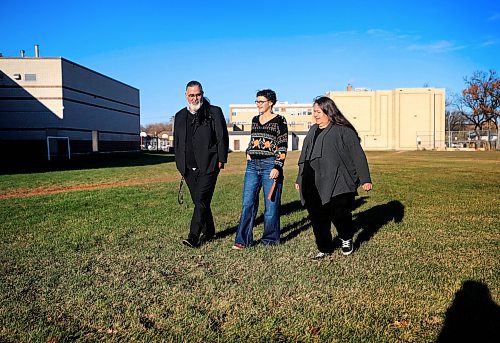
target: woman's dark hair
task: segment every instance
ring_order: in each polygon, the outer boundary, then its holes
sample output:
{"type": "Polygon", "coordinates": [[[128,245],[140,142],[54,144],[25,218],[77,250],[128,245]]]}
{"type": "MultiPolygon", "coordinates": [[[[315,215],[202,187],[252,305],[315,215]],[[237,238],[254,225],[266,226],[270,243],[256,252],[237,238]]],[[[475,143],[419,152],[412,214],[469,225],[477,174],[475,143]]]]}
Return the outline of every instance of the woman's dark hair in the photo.
{"type": "Polygon", "coordinates": [[[265,90],[261,90],[257,91],[256,97],[260,96],[264,97],[268,100],[272,102],[272,106],[274,106],[276,104],[277,100],[276,94],[273,90],[269,89],[263,89],[265,90]]]}
{"type": "MultiPolygon", "coordinates": [[[[193,122],[193,123],[196,127],[202,125],[206,126],[212,118],[210,111],[210,102],[207,98],[203,96],[203,101],[201,106],[194,117],[193,122]]],[[[202,94],[203,95],[204,94],[202,85],[199,81],[191,80],[186,86],[186,91],[188,87],[199,87],[202,94]]]]}
{"type": "Polygon", "coordinates": [[[353,130],[360,140],[359,136],[356,130],[353,125],[349,122],[338,108],[335,103],[331,98],[324,96],[319,96],[314,99],[313,105],[317,104],[321,109],[331,120],[332,124],[347,127],[353,130]]]}

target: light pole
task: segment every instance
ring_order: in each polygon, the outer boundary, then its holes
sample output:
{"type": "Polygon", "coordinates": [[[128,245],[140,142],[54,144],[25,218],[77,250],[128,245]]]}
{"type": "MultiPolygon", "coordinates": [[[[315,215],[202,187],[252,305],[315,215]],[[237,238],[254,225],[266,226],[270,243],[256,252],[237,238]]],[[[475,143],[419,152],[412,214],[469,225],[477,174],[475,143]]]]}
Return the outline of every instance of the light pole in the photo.
{"type": "Polygon", "coordinates": [[[451,122],[454,116],[454,115],[450,113],[448,117],[448,148],[451,149],[451,122]]]}

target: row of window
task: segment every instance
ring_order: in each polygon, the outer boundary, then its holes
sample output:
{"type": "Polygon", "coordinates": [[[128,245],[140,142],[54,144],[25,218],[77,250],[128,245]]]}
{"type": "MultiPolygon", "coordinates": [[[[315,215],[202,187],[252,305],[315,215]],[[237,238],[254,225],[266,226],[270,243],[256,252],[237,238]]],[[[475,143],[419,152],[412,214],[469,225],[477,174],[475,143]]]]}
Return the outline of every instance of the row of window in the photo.
{"type": "MultiPolygon", "coordinates": [[[[310,109],[294,109],[278,108],[274,108],[274,112],[277,113],[281,112],[285,112],[293,116],[294,115],[299,115],[297,116],[304,115],[312,115],[312,110],[310,109]]],[[[251,113],[254,112],[248,109],[233,109],[232,112],[232,116],[236,116],[237,114],[242,112],[246,114],[252,114],[256,115],[258,113],[251,113]]]]}
{"type": "Polygon", "coordinates": [[[312,115],[312,111],[310,108],[304,109],[306,108],[288,108],[284,107],[284,108],[277,107],[273,109],[276,112],[286,112],[290,114],[291,115],[312,115]]]}

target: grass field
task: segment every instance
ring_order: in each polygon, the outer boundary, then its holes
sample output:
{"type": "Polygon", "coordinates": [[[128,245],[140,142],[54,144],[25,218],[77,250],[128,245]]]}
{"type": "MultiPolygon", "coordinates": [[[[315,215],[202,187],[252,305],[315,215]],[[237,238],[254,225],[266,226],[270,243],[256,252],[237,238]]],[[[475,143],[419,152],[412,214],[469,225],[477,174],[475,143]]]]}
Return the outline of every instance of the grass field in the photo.
{"type": "MultiPolygon", "coordinates": [[[[487,333],[499,323],[500,279],[500,152],[421,152],[367,152],[375,189],[357,198],[354,216],[358,231],[355,241],[357,251],[346,258],[337,250],[328,260],[312,261],[308,258],[316,252],[312,230],[293,186],[296,177],[298,152],[290,153],[286,166],[281,219],[283,245],[235,251],[231,249],[239,217],[245,155],[232,152],[226,169],[221,173],[212,205],[218,233],[217,239],[194,251],[181,245],[181,239],[186,237],[192,207],[186,190],[184,205],[177,204],[178,177],[171,155],[140,154],[97,162],[91,169],[88,163],[75,163],[65,170],[0,174],[0,342],[144,341],[375,342],[431,342],[455,335],[465,338],[470,329],[498,341],[498,330],[487,333]]],[[[261,208],[254,237],[259,238],[263,229],[261,208]]]]}

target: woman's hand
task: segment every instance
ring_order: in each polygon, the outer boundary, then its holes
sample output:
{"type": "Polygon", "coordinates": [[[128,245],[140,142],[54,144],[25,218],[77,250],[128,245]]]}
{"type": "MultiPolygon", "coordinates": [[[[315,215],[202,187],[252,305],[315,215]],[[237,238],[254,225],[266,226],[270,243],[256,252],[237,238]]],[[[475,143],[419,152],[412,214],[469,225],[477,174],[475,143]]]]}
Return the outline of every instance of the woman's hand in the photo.
{"type": "Polygon", "coordinates": [[[296,190],[300,190],[300,185],[297,183],[295,183],[295,188],[296,190]]]}
{"type": "Polygon", "coordinates": [[[367,191],[366,192],[370,191],[373,187],[372,183],[364,183],[362,186],[363,190],[367,191]]]}
{"type": "Polygon", "coordinates": [[[269,178],[272,179],[277,179],[279,175],[279,171],[275,168],[273,168],[270,173],[269,178]]]}

